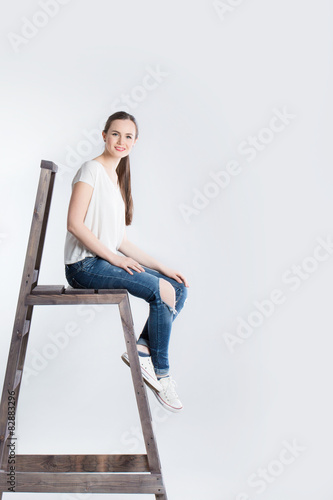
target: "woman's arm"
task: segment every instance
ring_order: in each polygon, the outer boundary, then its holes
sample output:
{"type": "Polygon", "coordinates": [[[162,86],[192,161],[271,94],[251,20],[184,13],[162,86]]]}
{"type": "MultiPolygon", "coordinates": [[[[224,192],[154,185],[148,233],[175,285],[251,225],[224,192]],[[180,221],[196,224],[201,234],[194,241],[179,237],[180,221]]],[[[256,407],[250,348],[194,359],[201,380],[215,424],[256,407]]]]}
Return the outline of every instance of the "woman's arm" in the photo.
{"type": "Polygon", "coordinates": [[[112,264],[125,269],[130,274],[134,274],[128,269],[131,268],[139,272],[144,271],[141,265],[132,258],[128,257],[123,257],[114,253],[96,237],[88,227],[84,223],[84,221],[94,188],[87,183],[80,181],[75,183],[73,189],[69,205],[67,220],[67,230],[71,233],[86,247],[93,253],[106,260],[112,264]]]}
{"type": "Polygon", "coordinates": [[[148,267],[174,279],[179,282],[183,282],[188,287],[189,285],[185,277],[179,272],[169,268],[161,263],[157,260],[143,251],[139,248],[133,243],[127,239],[126,231],[125,230],[123,239],[118,249],[122,253],[138,262],[142,265],[148,267]]]}
{"type": "Polygon", "coordinates": [[[163,273],[164,266],[158,261],[154,258],[147,254],[128,239],[125,230],[123,239],[118,249],[120,252],[129,257],[131,257],[141,263],[141,265],[157,270],[159,272],[163,273]]]}

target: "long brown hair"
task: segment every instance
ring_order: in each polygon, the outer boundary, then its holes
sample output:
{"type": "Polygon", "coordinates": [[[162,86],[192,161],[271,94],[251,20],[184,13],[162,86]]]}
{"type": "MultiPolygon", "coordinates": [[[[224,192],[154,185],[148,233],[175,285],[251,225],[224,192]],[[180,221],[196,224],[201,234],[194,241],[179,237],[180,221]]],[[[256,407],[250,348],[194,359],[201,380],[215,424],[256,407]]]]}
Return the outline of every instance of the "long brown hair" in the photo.
{"type": "MultiPolygon", "coordinates": [[[[130,159],[128,154],[120,160],[116,170],[120,189],[125,205],[125,222],[126,226],[130,225],[132,221],[133,217],[133,201],[131,191],[131,184],[130,163],[130,159]]],[[[135,125],[136,129],[135,139],[137,139],[139,133],[138,129],[138,125],[134,116],[124,111],[119,111],[112,114],[107,120],[104,128],[104,132],[107,133],[113,121],[119,119],[125,120],[128,119],[132,121],[135,125]]]]}

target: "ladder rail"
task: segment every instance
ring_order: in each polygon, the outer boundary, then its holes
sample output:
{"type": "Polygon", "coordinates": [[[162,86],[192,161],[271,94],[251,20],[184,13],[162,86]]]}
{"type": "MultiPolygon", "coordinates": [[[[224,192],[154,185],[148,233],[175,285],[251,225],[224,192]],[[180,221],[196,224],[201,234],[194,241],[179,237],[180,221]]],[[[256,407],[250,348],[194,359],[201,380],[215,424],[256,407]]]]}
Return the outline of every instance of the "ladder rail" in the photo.
{"type": "Polygon", "coordinates": [[[132,378],[139,412],[146,450],[151,470],[156,473],[161,473],[161,466],[158,452],[156,444],[156,440],[152,424],[152,419],[148,401],[147,391],[142,376],[141,369],[137,352],[133,325],[133,321],[130,308],[128,295],[126,295],[122,301],[118,305],[120,312],[124,333],[131,369],[132,378]]]}
{"type": "Polygon", "coordinates": [[[8,459],[9,449],[6,444],[10,438],[8,434],[8,401],[9,391],[15,391],[16,408],[18,403],[20,388],[20,381],[17,377],[18,371],[22,372],[27,348],[29,331],[26,331],[26,325],[30,325],[32,317],[33,307],[25,304],[25,299],[27,295],[38,281],[39,268],[44,245],[47,224],[49,211],[53,189],[54,177],[57,170],[57,166],[51,162],[46,161],[42,161],[39,181],[32,220],[23,272],[17,305],[13,329],[0,406],[0,469],[3,469],[8,459]]]}

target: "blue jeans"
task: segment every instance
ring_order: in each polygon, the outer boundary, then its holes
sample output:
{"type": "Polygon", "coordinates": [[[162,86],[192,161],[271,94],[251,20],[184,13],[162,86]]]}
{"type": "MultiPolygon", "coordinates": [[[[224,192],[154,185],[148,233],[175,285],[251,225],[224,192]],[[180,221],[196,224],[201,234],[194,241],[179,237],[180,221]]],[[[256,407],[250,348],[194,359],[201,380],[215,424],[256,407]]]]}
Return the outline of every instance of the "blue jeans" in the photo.
{"type": "Polygon", "coordinates": [[[182,309],[187,297],[187,289],[183,282],[179,283],[175,280],[162,274],[157,271],[144,266],[145,272],[138,272],[132,269],[133,275],[129,274],[125,269],[116,266],[97,256],[89,257],[75,263],[65,265],[65,273],[68,284],[74,288],[109,289],[127,289],[130,294],[142,298],[149,303],[149,315],[141,334],[136,343],[149,347],[156,375],[166,375],[169,371],[168,350],[172,323],[182,309]],[[174,309],[161,299],[159,278],[167,280],[172,284],[175,290],[176,300],[174,309]]]}

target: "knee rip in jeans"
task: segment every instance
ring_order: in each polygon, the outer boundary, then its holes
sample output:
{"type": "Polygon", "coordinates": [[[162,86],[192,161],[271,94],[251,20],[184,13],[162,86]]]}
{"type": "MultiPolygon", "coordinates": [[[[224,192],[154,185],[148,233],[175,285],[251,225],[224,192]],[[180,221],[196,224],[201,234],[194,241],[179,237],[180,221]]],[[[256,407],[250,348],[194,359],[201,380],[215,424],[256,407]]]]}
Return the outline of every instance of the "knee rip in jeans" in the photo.
{"type": "Polygon", "coordinates": [[[159,288],[161,300],[165,303],[174,314],[178,313],[177,312],[175,308],[176,299],[175,290],[173,286],[168,281],[161,278],[159,280],[159,288]]]}

